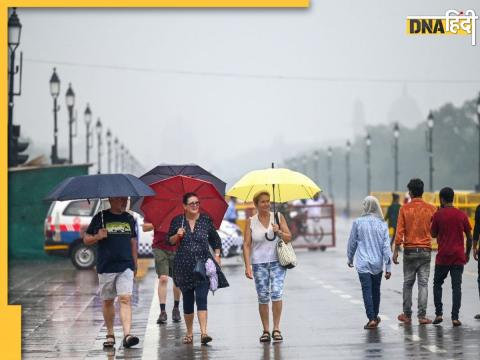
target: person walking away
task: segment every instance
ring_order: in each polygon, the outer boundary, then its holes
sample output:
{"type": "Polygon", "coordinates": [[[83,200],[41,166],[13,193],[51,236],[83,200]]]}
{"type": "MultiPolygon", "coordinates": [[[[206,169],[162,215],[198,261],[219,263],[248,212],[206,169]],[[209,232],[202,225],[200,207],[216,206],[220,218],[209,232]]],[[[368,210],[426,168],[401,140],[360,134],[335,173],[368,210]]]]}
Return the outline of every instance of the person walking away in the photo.
{"type": "Polygon", "coordinates": [[[450,273],[452,288],[452,308],[451,317],[453,326],[460,326],[459,313],[461,305],[461,289],[462,277],[464,266],[469,260],[470,252],[472,245],[472,239],[471,228],[468,217],[464,213],[453,206],[454,192],[450,187],[444,187],[439,193],[441,208],[434,214],[431,227],[431,233],[432,237],[437,238],[438,250],[436,257],[433,288],[436,317],[432,323],[438,324],[443,321],[442,286],[448,274],[450,273]],[[464,237],[464,233],[467,240],[467,246],[465,251],[464,237]]]}
{"type": "Polygon", "coordinates": [[[322,210],[321,206],[325,203],[325,197],[320,197],[320,193],[316,193],[312,199],[307,199],[305,205],[307,220],[307,237],[313,237],[315,242],[319,241],[321,236],[323,236],[322,231],[320,224],[322,214],[322,210]]]}
{"type": "MultiPolygon", "coordinates": [[[[155,263],[155,269],[159,280],[158,287],[158,295],[160,306],[160,313],[156,324],[165,324],[168,318],[166,310],[166,302],[169,276],[171,279],[173,275],[173,267],[174,259],[178,245],[173,246],[168,243],[167,238],[167,234],[156,230],[152,223],[144,223],[142,227],[144,231],[154,231],[154,235],[152,247],[155,263]]],[[[179,309],[179,304],[181,295],[181,291],[173,283],[173,290],[174,306],[172,310],[172,322],[181,322],[181,317],[179,309]]]]}
{"type": "Polygon", "coordinates": [[[168,235],[170,244],[174,245],[179,244],[174,260],[173,277],[176,286],[181,290],[183,297],[184,318],[187,332],[183,339],[183,344],[193,344],[193,330],[194,308],[195,301],[197,306],[197,315],[201,331],[201,345],[207,344],[213,340],[207,331],[207,304],[208,292],[211,286],[209,278],[201,279],[193,275],[198,263],[202,264],[206,273],[205,265],[208,259],[214,262],[218,279],[218,288],[228,287],[229,285],[219,266],[220,262],[221,240],[215,228],[211,219],[208,215],[200,213],[200,202],[198,196],[194,193],[185,193],[182,200],[185,214],[176,216],[171,222],[168,235]],[[215,258],[211,255],[209,244],[214,252],[215,258]]]}
{"type": "Polygon", "coordinates": [[[97,244],[97,270],[99,282],[99,290],[102,301],[103,315],[107,329],[106,341],[103,343],[104,347],[111,348],[115,346],[114,324],[115,312],[114,301],[117,297],[120,304],[120,317],[124,333],[123,346],[129,348],[139,343],[139,338],[130,334],[131,329],[132,315],[131,302],[134,278],[137,268],[137,242],[136,223],[133,217],[126,210],[128,197],[109,197],[110,209],[99,212],[92,219],[83,239],[84,243],[89,246],[97,244]]]}
{"type": "MultiPolygon", "coordinates": [[[[478,261],[478,257],[480,249],[478,248],[480,233],[480,205],[478,205],[475,212],[474,228],[473,235],[473,256],[478,265],[478,275],[477,280],[478,284],[479,296],[480,298],[480,261],[478,261]]],[[[475,320],[480,320],[480,313],[474,316],[475,320]]]]}
{"type": "Polygon", "coordinates": [[[273,341],[278,342],[283,341],[283,336],[280,330],[280,323],[283,304],[282,300],[286,268],[280,265],[276,249],[278,238],[282,239],[285,243],[291,241],[292,237],[284,217],[279,213],[279,219],[280,225],[275,224],[274,213],[270,211],[270,194],[266,191],[260,191],[254,195],[253,201],[257,211],[257,214],[247,219],[244,234],[244,249],[243,249],[245,268],[245,274],[248,279],[254,279],[259,304],[258,309],[263,328],[263,332],[260,338],[260,342],[268,342],[273,341]],[[272,302],[273,324],[273,330],[270,336],[269,307],[270,300],[272,302]],[[273,239],[275,233],[277,237],[270,242],[266,237],[273,239]]]}
{"type": "Polygon", "coordinates": [[[391,240],[391,246],[393,245],[395,238],[398,216],[400,209],[401,206],[399,200],[400,199],[398,194],[394,193],[392,193],[392,202],[390,206],[388,207],[385,219],[388,223],[389,228],[393,228],[393,234],[391,240]]]}
{"type": "Polygon", "coordinates": [[[361,285],[365,309],[368,321],[363,329],[376,329],[381,320],[379,316],[380,296],[380,288],[384,265],[385,267],[385,279],[388,280],[391,276],[391,258],[392,254],[387,226],[383,220],[383,214],[378,200],[372,196],[367,196],[363,202],[363,214],[353,222],[347,248],[348,267],[354,267],[353,262],[355,257],[355,264],[361,285]]]}
{"type": "Polygon", "coordinates": [[[400,208],[397,226],[397,231],[395,239],[395,248],[393,256],[393,262],[398,265],[398,255],[400,247],[404,246],[403,265],[404,280],[403,285],[403,312],[398,316],[398,320],[406,324],[411,324],[412,306],[412,289],[416,279],[418,282],[418,311],[417,313],[419,325],[431,324],[432,320],[426,317],[426,313],[428,300],[428,283],[430,272],[431,253],[432,243],[430,229],[432,218],[436,210],[434,206],[423,201],[422,197],[424,190],[424,182],[420,179],[416,178],[410,180],[407,186],[411,201],[400,208]]]}

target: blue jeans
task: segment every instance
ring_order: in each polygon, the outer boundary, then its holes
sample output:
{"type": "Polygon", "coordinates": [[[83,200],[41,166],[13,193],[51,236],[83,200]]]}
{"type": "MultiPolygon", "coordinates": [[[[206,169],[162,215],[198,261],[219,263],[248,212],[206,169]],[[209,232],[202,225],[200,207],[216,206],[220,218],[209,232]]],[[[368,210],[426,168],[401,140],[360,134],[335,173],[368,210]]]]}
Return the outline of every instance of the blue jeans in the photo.
{"type": "Polygon", "coordinates": [[[369,321],[376,320],[379,312],[380,298],[380,288],[382,277],[383,272],[374,275],[369,273],[358,273],[362,289],[363,299],[367,317],[368,317],[369,321]]]}
{"type": "Polygon", "coordinates": [[[286,273],[286,268],[280,265],[278,261],[273,262],[256,264],[252,265],[255,283],[259,304],[267,304],[271,301],[278,301],[282,300],[284,281],[286,273]]]}

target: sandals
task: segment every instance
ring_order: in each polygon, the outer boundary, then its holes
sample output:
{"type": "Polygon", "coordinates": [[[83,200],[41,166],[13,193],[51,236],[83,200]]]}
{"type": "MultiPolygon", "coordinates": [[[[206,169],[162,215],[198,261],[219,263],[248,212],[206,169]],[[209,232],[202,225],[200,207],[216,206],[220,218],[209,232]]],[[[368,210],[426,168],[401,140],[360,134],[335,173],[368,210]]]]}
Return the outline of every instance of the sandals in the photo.
{"type": "Polygon", "coordinates": [[[262,343],[270,342],[271,341],[271,337],[269,332],[267,331],[263,331],[263,333],[260,338],[259,341],[262,343]]]}
{"type": "Polygon", "coordinates": [[[138,344],[139,343],[139,339],[138,337],[127,334],[123,339],[123,347],[125,348],[129,348],[138,344]]]}
{"type": "Polygon", "coordinates": [[[115,336],[113,335],[106,335],[106,341],[103,342],[103,347],[106,348],[113,348],[115,344],[115,336]]]}
{"type": "Polygon", "coordinates": [[[366,325],[365,324],[364,329],[369,330],[376,329],[378,325],[376,321],[377,320],[371,320],[373,321],[368,321],[366,325]]]}
{"type": "Polygon", "coordinates": [[[283,341],[283,337],[280,331],[278,330],[273,330],[272,333],[272,337],[273,341],[278,342],[283,341]]]}
{"type": "Polygon", "coordinates": [[[183,339],[183,344],[192,344],[193,342],[193,335],[185,335],[183,339]]]}
{"type": "Polygon", "coordinates": [[[206,345],[207,344],[213,340],[212,337],[211,337],[207,334],[201,334],[201,343],[202,345],[206,345]]]}

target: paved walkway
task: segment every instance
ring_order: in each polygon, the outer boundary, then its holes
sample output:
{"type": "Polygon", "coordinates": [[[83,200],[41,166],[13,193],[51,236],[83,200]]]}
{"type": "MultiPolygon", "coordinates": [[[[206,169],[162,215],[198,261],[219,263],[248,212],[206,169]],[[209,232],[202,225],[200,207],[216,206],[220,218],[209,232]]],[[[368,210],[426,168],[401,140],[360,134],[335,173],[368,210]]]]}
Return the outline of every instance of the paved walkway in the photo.
{"type": "MultiPolygon", "coordinates": [[[[476,262],[470,262],[464,275],[462,307],[460,317],[464,324],[461,328],[453,328],[448,318],[451,305],[451,294],[448,280],[445,285],[444,300],[446,319],[442,326],[419,326],[415,320],[412,326],[400,326],[395,319],[402,307],[401,289],[403,280],[401,265],[394,267],[392,280],[382,282],[381,325],[376,331],[367,331],[362,328],[366,321],[358,278],[354,270],[346,267],[345,244],[350,223],[338,219],[338,247],[325,252],[299,251],[299,266],[287,273],[282,322],[281,326],[285,339],[284,343],[263,345],[258,342],[261,331],[253,282],[244,277],[243,266],[224,266],[225,272],[231,285],[229,289],[221,289],[213,296],[209,296],[209,333],[215,340],[208,346],[201,346],[198,326],[195,321],[194,344],[186,346],[180,343],[185,331],[184,323],[174,324],[170,321],[162,327],[156,324],[159,308],[155,290],[156,276],[151,267],[136,284],[134,298],[133,333],[138,334],[141,340],[138,348],[124,350],[118,343],[115,352],[104,352],[101,346],[105,333],[101,311],[101,304],[96,294],[96,274],[89,271],[75,271],[66,259],[46,263],[12,263],[10,269],[10,303],[23,304],[23,358],[28,359],[59,358],[64,359],[274,359],[343,359],[376,358],[403,359],[407,358],[478,359],[480,351],[480,322],[473,319],[473,315],[480,311],[476,278],[476,262]]],[[[428,316],[433,317],[432,276],[430,280],[428,316]]],[[[170,318],[172,300],[170,291],[167,309],[170,318]]],[[[116,332],[121,339],[121,328],[117,322],[116,332]]]]}

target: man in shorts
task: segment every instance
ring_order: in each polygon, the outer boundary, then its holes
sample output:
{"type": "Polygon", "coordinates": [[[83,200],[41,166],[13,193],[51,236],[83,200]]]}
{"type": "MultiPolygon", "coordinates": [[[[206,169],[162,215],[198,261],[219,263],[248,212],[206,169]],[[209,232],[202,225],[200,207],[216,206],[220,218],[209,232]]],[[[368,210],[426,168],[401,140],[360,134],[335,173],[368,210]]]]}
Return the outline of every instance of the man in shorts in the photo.
{"type": "Polygon", "coordinates": [[[113,197],[109,199],[111,208],[100,212],[94,216],[87,230],[83,240],[86,245],[92,245],[97,244],[97,270],[99,282],[99,290],[102,303],[103,315],[107,329],[106,341],[102,345],[110,348],[115,346],[114,325],[115,311],[114,302],[117,297],[120,304],[120,317],[124,333],[123,346],[129,348],[139,343],[139,338],[130,334],[132,317],[131,301],[134,277],[137,269],[137,237],[135,220],[126,210],[128,197],[113,197]]]}
{"type": "MultiPolygon", "coordinates": [[[[155,268],[159,279],[158,290],[158,294],[160,306],[160,313],[156,324],[166,324],[168,317],[166,311],[166,304],[168,281],[169,277],[173,277],[173,265],[175,254],[177,249],[176,245],[172,246],[167,241],[167,233],[156,231],[152,223],[144,223],[143,227],[143,231],[149,231],[154,230],[154,237],[152,247],[155,260],[155,268]]],[[[181,322],[181,317],[179,309],[179,304],[181,292],[173,283],[174,306],[172,312],[172,318],[173,322],[181,322]]]]}

